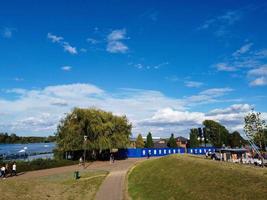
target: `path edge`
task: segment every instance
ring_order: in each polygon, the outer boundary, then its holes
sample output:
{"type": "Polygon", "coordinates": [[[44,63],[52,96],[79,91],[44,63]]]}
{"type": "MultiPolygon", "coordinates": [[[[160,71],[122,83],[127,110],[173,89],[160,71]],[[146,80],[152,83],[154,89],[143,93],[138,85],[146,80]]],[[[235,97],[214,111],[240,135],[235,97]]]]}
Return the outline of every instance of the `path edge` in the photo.
{"type": "Polygon", "coordinates": [[[134,169],[136,166],[145,161],[147,160],[141,159],[138,161],[132,166],[128,169],[126,174],[124,183],[123,188],[123,200],[132,200],[131,196],[129,195],[128,188],[128,179],[130,174],[134,169]]]}

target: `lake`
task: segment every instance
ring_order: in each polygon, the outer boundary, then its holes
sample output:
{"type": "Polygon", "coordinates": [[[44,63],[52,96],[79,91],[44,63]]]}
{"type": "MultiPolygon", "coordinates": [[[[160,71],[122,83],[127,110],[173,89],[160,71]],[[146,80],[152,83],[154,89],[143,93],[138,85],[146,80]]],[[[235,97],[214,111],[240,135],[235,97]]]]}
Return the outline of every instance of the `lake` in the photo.
{"type": "Polygon", "coordinates": [[[55,143],[30,143],[28,144],[0,144],[0,155],[18,155],[22,156],[26,154],[30,156],[27,157],[27,160],[31,160],[39,158],[53,158],[53,150],[55,147],[55,143]]]}

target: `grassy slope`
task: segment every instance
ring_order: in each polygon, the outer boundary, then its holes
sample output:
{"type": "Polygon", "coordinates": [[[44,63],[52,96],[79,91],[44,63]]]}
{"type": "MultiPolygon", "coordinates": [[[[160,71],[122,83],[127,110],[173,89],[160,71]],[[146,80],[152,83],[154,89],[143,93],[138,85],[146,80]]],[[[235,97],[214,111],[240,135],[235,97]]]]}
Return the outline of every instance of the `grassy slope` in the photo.
{"type": "Polygon", "coordinates": [[[153,160],[149,160],[137,165],[129,175],[129,194],[134,199],[154,199],[161,200],[170,199],[189,200],[193,199],[200,200],[208,200],[210,199],[215,200],[260,199],[267,199],[267,169],[257,168],[250,166],[245,166],[237,164],[218,162],[198,157],[185,155],[175,155],[153,160]]]}
{"type": "Polygon", "coordinates": [[[27,199],[32,200],[41,200],[48,199],[67,200],[76,199],[74,200],[89,199],[87,200],[93,199],[100,185],[105,178],[108,172],[100,171],[96,171],[94,172],[82,172],[80,180],[74,180],[73,173],[65,173],[52,176],[41,177],[36,179],[19,180],[13,179],[0,180],[0,199],[17,200],[23,200],[27,199]]]}

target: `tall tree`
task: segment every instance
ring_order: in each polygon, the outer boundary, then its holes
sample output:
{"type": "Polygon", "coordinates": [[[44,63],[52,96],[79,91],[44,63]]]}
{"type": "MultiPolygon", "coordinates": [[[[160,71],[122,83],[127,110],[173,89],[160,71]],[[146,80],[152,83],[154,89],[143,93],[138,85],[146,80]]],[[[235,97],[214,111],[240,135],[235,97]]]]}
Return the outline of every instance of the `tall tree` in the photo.
{"type": "Polygon", "coordinates": [[[205,120],[203,123],[206,129],[206,135],[207,139],[211,142],[211,144],[217,147],[222,147],[222,145],[228,145],[229,132],[224,126],[217,122],[212,120],[205,120]]]}
{"type": "Polygon", "coordinates": [[[146,145],[145,144],[141,134],[139,134],[136,140],[136,148],[142,148],[146,145]]]}
{"type": "Polygon", "coordinates": [[[256,112],[253,110],[245,116],[244,121],[245,119],[245,124],[244,129],[245,133],[254,140],[256,144],[260,147],[261,150],[265,150],[265,149],[267,142],[266,131],[267,127],[265,122],[262,118],[261,120],[261,114],[260,112],[256,112]]]}
{"type": "Polygon", "coordinates": [[[131,125],[127,120],[126,116],[116,116],[109,112],[106,112],[102,110],[92,108],[90,109],[84,109],[76,108],[71,112],[59,123],[56,134],[57,150],[63,152],[71,152],[86,149],[92,152],[101,152],[102,150],[106,150],[114,148],[125,148],[129,142],[129,137],[131,133],[131,125]],[[88,140],[84,141],[84,136],[86,136],[88,140]]]}
{"type": "Polygon", "coordinates": [[[194,128],[190,130],[190,136],[189,145],[191,148],[198,147],[199,147],[199,143],[200,145],[198,138],[198,129],[194,128]]]}
{"type": "Polygon", "coordinates": [[[147,148],[151,148],[154,147],[153,139],[152,138],[152,134],[149,132],[147,136],[146,141],[145,147],[147,148]]]}
{"type": "Polygon", "coordinates": [[[176,148],[177,146],[176,139],[175,141],[174,135],[172,132],[170,139],[169,137],[168,144],[167,143],[168,147],[172,148],[176,148]]]}
{"type": "Polygon", "coordinates": [[[239,132],[235,131],[233,133],[229,134],[229,145],[233,148],[237,147],[241,147],[245,142],[243,138],[241,136],[239,132]]]}

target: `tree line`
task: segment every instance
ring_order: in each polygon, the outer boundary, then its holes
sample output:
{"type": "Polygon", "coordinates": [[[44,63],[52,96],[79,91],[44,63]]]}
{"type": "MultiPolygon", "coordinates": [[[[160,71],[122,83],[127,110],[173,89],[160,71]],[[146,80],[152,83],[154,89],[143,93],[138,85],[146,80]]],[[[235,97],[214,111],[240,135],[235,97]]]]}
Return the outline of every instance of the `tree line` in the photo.
{"type": "Polygon", "coordinates": [[[25,137],[21,136],[17,136],[16,134],[12,133],[11,134],[5,133],[0,133],[0,144],[7,144],[26,143],[35,143],[50,142],[54,142],[55,140],[55,136],[42,137],[30,136],[25,137]]]}
{"type": "MultiPolygon", "coordinates": [[[[154,146],[154,144],[151,132],[150,131],[147,135],[146,139],[146,143],[143,139],[142,135],[140,134],[138,134],[138,136],[135,142],[135,147],[138,148],[153,148],[154,146]]],[[[176,141],[175,137],[174,139],[174,134],[171,134],[170,138],[167,141],[167,146],[170,148],[174,148],[178,147],[176,141]]]]}
{"type": "Polygon", "coordinates": [[[248,137],[260,148],[258,149],[265,151],[267,143],[267,127],[265,121],[261,119],[261,114],[257,113],[252,110],[251,112],[247,114],[244,118],[244,133],[247,135],[244,139],[238,131],[231,132],[224,126],[218,122],[211,120],[205,120],[203,123],[204,128],[194,128],[190,130],[190,134],[189,147],[198,147],[208,143],[216,147],[228,146],[233,148],[237,147],[241,147],[249,143],[248,141],[248,137]]]}

